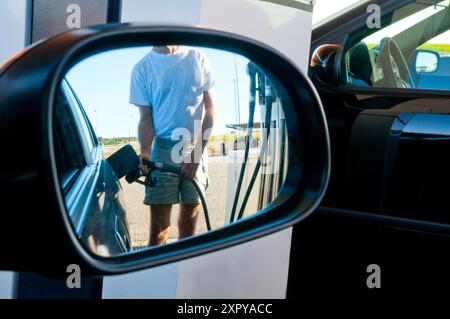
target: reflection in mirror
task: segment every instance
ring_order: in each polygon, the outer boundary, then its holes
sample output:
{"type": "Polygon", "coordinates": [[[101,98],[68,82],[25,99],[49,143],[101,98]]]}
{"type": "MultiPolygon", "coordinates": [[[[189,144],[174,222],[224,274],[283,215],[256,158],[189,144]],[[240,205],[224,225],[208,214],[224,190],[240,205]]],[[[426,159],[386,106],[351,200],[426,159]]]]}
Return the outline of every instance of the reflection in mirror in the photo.
{"type": "Polygon", "coordinates": [[[436,71],[438,67],[439,55],[432,51],[425,51],[421,50],[416,52],[416,73],[431,73],[436,71]]]}
{"type": "Polygon", "coordinates": [[[168,243],[221,228],[261,211],[277,197],[286,175],[288,150],[287,129],[281,102],[277,95],[279,88],[274,86],[275,81],[245,57],[221,50],[173,45],[160,47],[138,47],[118,49],[91,56],[71,68],[62,82],[56,99],[54,133],[55,147],[60,179],[68,213],[77,236],[93,253],[104,256],[112,256],[168,243]]]}

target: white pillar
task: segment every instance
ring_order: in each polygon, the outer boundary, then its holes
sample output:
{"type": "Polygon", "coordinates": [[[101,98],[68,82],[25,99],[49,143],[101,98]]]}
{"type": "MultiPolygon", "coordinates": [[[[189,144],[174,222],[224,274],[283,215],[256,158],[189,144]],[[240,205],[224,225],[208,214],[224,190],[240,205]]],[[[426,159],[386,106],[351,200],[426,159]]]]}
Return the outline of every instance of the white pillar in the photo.
{"type": "Polygon", "coordinates": [[[20,51],[28,44],[29,38],[30,21],[29,16],[29,8],[30,2],[27,0],[2,0],[0,3],[0,65],[8,58],[19,51],[20,51]]]}

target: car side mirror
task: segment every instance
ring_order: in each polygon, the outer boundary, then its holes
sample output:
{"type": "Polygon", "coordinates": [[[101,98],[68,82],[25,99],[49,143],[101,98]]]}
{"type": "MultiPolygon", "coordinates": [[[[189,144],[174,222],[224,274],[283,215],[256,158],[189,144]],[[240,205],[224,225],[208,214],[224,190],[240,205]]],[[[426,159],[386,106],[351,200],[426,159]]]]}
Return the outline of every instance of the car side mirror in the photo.
{"type": "Polygon", "coordinates": [[[440,60],[440,56],[439,53],[433,51],[425,50],[417,50],[415,56],[414,64],[415,68],[415,72],[418,74],[423,73],[432,73],[438,70],[440,60]]]}
{"type": "MultiPolygon", "coordinates": [[[[35,45],[16,57],[0,70],[0,136],[7,151],[0,159],[0,189],[4,206],[11,209],[2,218],[0,269],[40,272],[54,276],[65,275],[67,265],[76,263],[82,267],[85,275],[102,275],[123,273],[176,261],[232,246],[282,230],[304,219],[315,210],[323,196],[329,179],[330,159],[328,130],[321,102],[312,83],[289,59],[266,45],[234,34],[194,27],[142,26],[126,24],[116,24],[81,29],[62,34],[35,45]],[[221,98],[217,108],[223,111],[217,121],[223,129],[212,148],[205,147],[212,159],[231,153],[231,158],[243,158],[243,162],[231,164],[242,187],[235,187],[224,214],[230,220],[201,234],[163,245],[141,248],[129,230],[126,220],[130,211],[120,204],[121,193],[127,185],[140,179],[137,136],[131,133],[131,122],[138,117],[127,114],[144,106],[144,112],[157,112],[156,94],[170,94],[181,87],[188,92],[175,100],[183,103],[181,121],[196,114],[196,107],[205,104],[205,93],[212,85],[205,56],[209,57],[216,74],[216,81],[221,98]],[[181,52],[174,66],[185,66],[160,75],[166,79],[161,82],[144,81],[150,72],[166,65],[168,58],[167,54],[181,52]],[[244,121],[233,115],[233,92],[241,91],[241,108],[248,105],[244,121]],[[138,67],[150,63],[142,57],[151,53],[156,62],[144,71],[138,67]],[[260,183],[252,189],[265,191],[258,199],[249,191],[251,183],[260,183]],[[147,92],[149,86],[167,82],[167,86],[147,92]],[[228,129],[241,135],[223,139],[228,129]],[[247,207],[242,204],[247,198],[255,204],[247,207]],[[130,82],[134,83],[135,89],[130,89],[130,82]]],[[[181,161],[166,165],[162,152],[142,161],[150,170],[166,170],[171,180],[179,178],[181,161]]],[[[163,109],[154,124],[171,126],[174,111],[163,109]]],[[[151,180],[140,180],[148,187],[169,184],[168,179],[155,173],[151,180]]],[[[144,193],[144,189],[137,185],[130,193],[144,193]]],[[[223,194],[227,186],[219,184],[218,188],[223,194]]],[[[195,131],[188,122],[188,132],[195,131]]]]}

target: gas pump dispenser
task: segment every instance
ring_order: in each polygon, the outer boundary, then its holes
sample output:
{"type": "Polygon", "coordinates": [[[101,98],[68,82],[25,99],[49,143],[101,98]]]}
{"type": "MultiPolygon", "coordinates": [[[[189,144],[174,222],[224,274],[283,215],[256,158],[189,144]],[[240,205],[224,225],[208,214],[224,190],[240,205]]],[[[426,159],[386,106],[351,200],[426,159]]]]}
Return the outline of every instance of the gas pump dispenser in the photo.
{"type": "MultiPolygon", "coordinates": [[[[253,63],[249,63],[247,69],[250,80],[249,116],[245,141],[245,146],[242,163],[232,163],[229,167],[228,203],[232,203],[232,208],[227,210],[226,223],[231,223],[244,217],[246,212],[254,212],[260,210],[269,204],[275,197],[284,177],[284,162],[286,154],[286,133],[284,123],[284,116],[274,88],[270,80],[262,70],[253,63]],[[258,105],[264,120],[262,124],[262,144],[256,155],[256,164],[250,165],[250,148],[253,137],[255,109],[258,105]],[[234,181],[231,177],[239,169],[238,181],[234,181]],[[246,191],[241,195],[242,184],[246,191]],[[282,148],[274,148],[277,144],[282,148]]],[[[234,154],[230,154],[229,158],[241,159],[234,154]]]]}

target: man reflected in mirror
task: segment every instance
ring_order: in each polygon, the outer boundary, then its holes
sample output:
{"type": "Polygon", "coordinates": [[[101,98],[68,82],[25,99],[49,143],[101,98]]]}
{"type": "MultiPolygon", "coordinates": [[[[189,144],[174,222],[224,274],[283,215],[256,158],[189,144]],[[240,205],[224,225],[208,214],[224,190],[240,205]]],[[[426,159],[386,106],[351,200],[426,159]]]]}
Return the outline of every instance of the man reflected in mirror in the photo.
{"type": "MultiPolygon", "coordinates": [[[[150,205],[151,221],[149,246],[165,244],[169,235],[172,205],[180,203],[180,210],[178,222],[179,239],[194,235],[200,207],[200,198],[190,180],[195,178],[204,193],[208,186],[206,155],[204,151],[209,140],[215,117],[215,102],[213,88],[215,82],[211,66],[202,50],[181,46],[169,45],[155,47],[134,66],[131,77],[130,103],[139,107],[140,117],[138,128],[138,135],[140,146],[140,158],[158,162],[181,166],[180,177],[173,173],[156,171],[151,172],[157,183],[154,187],[146,186],[144,204],[150,205]]],[[[141,165],[141,171],[145,176],[149,173],[146,165],[141,165]]]]}

